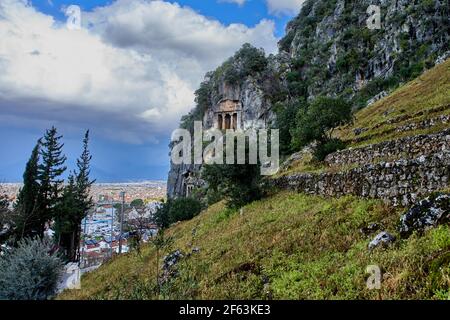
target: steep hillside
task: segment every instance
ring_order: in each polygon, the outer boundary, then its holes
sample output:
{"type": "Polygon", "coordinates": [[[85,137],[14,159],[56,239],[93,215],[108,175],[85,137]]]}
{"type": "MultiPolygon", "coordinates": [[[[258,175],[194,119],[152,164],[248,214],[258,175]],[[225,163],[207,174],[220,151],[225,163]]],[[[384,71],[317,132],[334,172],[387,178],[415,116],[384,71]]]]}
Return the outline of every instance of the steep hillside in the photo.
{"type": "Polygon", "coordinates": [[[359,230],[374,222],[398,236],[395,232],[401,210],[395,210],[377,201],[362,200],[351,197],[330,199],[287,192],[283,192],[265,200],[247,206],[240,212],[229,211],[221,204],[215,205],[191,221],[179,224],[169,229],[168,234],[175,239],[169,251],[179,250],[186,256],[175,266],[178,276],[164,285],[160,294],[156,294],[156,255],[154,247],[146,246],[141,255],[131,253],[116,259],[82,278],[82,289],[63,293],[59,299],[282,299],[445,299],[449,298],[450,256],[450,226],[444,226],[428,231],[423,235],[415,234],[407,240],[399,240],[389,249],[368,250],[369,241],[374,234],[364,234],[359,230]],[[382,289],[371,291],[366,288],[366,268],[370,265],[378,265],[384,274],[382,289]]]}
{"type": "MultiPolygon", "coordinates": [[[[346,142],[350,148],[332,154],[322,163],[313,162],[306,151],[291,156],[281,173],[268,182],[275,184],[268,197],[237,210],[226,209],[224,203],[215,204],[191,221],[175,224],[165,234],[173,240],[171,246],[159,252],[149,243],[140,253],[134,252],[118,257],[82,278],[82,290],[62,292],[60,299],[378,299],[450,299],[450,226],[446,224],[402,238],[398,230],[401,214],[421,197],[436,191],[449,191],[449,172],[450,60],[433,67],[438,57],[448,56],[448,1],[379,1],[385,27],[376,31],[365,28],[366,8],[374,1],[308,0],[298,18],[289,24],[286,37],[280,42],[280,54],[267,58],[248,46],[207,76],[197,93],[197,107],[182,120],[182,127],[192,130],[193,121],[199,120],[212,127],[223,99],[241,103],[250,125],[269,125],[274,116],[272,106],[326,94],[350,99],[356,107],[366,106],[368,100],[377,95],[386,97],[357,112],[353,124],[336,130],[335,134],[346,142]],[[383,275],[381,290],[368,290],[366,268],[371,265],[379,266],[383,275]],[[369,250],[369,242],[381,231],[386,231],[397,238],[389,247],[369,250]],[[157,274],[162,275],[163,285],[158,291],[157,274]],[[163,265],[162,256],[168,257],[163,265]]],[[[183,195],[183,177],[191,171],[198,171],[199,167],[173,166],[169,178],[169,195],[183,195]]]]}
{"type": "MultiPolygon", "coordinates": [[[[226,129],[222,124],[222,115],[233,114],[237,117],[231,121],[240,129],[259,128],[268,127],[275,117],[272,108],[272,101],[276,95],[282,92],[280,82],[277,76],[277,66],[276,58],[272,56],[266,57],[264,51],[245,44],[234,56],[230,58],[215,70],[207,74],[196,93],[196,106],[189,114],[182,117],[180,127],[193,132],[194,121],[202,121],[204,129],[215,128],[226,129]],[[221,124],[218,123],[218,114],[220,114],[221,124]],[[231,101],[231,108],[227,103],[231,101]]],[[[197,179],[201,166],[188,164],[176,165],[172,163],[168,177],[168,198],[186,196],[185,179],[188,174],[193,174],[197,179]]]]}
{"type": "MultiPolygon", "coordinates": [[[[335,136],[341,138],[348,144],[348,148],[360,148],[388,141],[392,141],[424,134],[436,134],[450,127],[450,58],[446,61],[425,72],[420,76],[394,91],[390,95],[355,113],[353,124],[335,130],[335,136]]],[[[298,158],[280,171],[278,175],[286,175],[301,172],[320,172],[335,171],[340,168],[335,165],[331,167],[323,163],[317,163],[311,160],[310,154],[298,158]]],[[[366,158],[371,164],[384,160],[399,160],[400,154],[396,157],[384,158],[366,158]]],[[[344,167],[348,168],[353,165],[350,158],[344,167]]],[[[402,154],[403,158],[409,156],[402,154]]]]}
{"type": "Polygon", "coordinates": [[[428,71],[395,91],[391,95],[356,113],[354,123],[338,132],[338,136],[350,143],[352,147],[383,141],[390,139],[421,134],[436,133],[450,126],[450,58],[443,63],[428,71]]]}

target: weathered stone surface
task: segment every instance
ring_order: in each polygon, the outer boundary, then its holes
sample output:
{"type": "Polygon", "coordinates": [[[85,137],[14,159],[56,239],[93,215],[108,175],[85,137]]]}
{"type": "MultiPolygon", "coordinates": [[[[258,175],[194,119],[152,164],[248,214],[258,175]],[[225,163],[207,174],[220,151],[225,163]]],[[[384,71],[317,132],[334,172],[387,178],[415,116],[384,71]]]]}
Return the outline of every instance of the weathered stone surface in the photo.
{"type": "Polygon", "coordinates": [[[372,250],[379,246],[386,247],[388,246],[395,241],[395,236],[394,236],[387,232],[384,231],[380,233],[369,243],[368,249],[369,247],[369,250],[372,250]]]}
{"type": "Polygon", "coordinates": [[[365,147],[353,149],[348,149],[336,152],[327,156],[325,160],[327,165],[332,166],[355,164],[361,165],[375,162],[381,159],[392,159],[406,157],[410,158],[423,155],[426,156],[441,151],[450,150],[450,129],[447,129],[437,134],[420,135],[402,138],[371,145],[365,147]]]}
{"type": "Polygon", "coordinates": [[[319,174],[303,173],[282,176],[271,180],[270,184],[275,187],[294,190],[305,193],[336,197],[350,194],[367,198],[379,198],[395,206],[401,205],[406,206],[414,204],[418,197],[424,195],[447,188],[450,174],[450,150],[446,150],[427,156],[423,156],[413,159],[390,162],[382,162],[375,164],[369,164],[343,172],[328,172],[319,174]]]}
{"type": "MultiPolygon", "coordinates": [[[[316,73],[325,69],[326,77],[315,77],[308,87],[308,96],[315,96],[339,92],[351,89],[357,91],[376,78],[388,79],[394,74],[396,69],[404,62],[417,63],[417,59],[404,43],[405,35],[409,44],[416,44],[426,50],[426,56],[439,63],[447,57],[449,37],[447,30],[442,29],[443,22],[448,20],[448,3],[442,0],[420,1],[416,2],[408,0],[384,1],[363,0],[350,2],[343,0],[334,1],[324,0],[306,1],[300,15],[289,23],[286,32],[286,36],[281,42],[284,50],[290,54],[293,59],[301,59],[306,60],[306,65],[314,65],[316,73]],[[369,5],[376,5],[381,7],[382,28],[376,31],[376,40],[372,43],[373,47],[369,49],[362,39],[358,40],[356,36],[347,42],[342,39],[347,35],[354,34],[351,29],[362,29],[368,17],[365,13],[369,5]],[[340,66],[349,49],[349,41],[352,45],[351,49],[358,53],[365,63],[355,66],[347,65],[345,69],[340,66]],[[305,47],[309,49],[305,55],[305,47]]],[[[305,77],[316,75],[304,68],[305,77]]],[[[377,93],[371,103],[383,94],[377,93]]]]}
{"type": "Polygon", "coordinates": [[[172,278],[174,278],[178,276],[178,272],[176,266],[184,257],[184,255],[180,250],[176,250],[163,258],[163,263],[161,279],[161,283],[164,283],[168,281],[172,278]]]}
{"type": "Polygon", "coordinates": [[[443,223],[450,222],[450,194],[444,194],[440,193],[428,197],[420,201],[406,212],[400,219],[400,225],[399,230],[401,235],[405,237],[410,235],[413,231],[417,231],[421,232],[427,229],[443,223]]]}
{"type": "MultiPolygon", "coordinates": [[[[270,73],[268,70],[269,75],[261,75],[258,77],[248,77],[238,84],[233,85],[227,84],[223,79],[211,85],[218,90],[212,90],[210,98],[211,103],[203,115],[203,130],[214,128],[216,122],[217,112],[219,111],[221,101],[225,100],[238,101],[243,110],[239,118],[241,121],[241,129],[245,130],[253,128],[258,129],[265,128],[276,119],[272,109],[272,105],[270,97],[267,93],[271,90],[276,90],[278,86],[278,80],[271,80],[270,73]]],[[[185,172],[191,172],[198,178],[202,165],[177,165],[171,164],[170,172],[168,176],[167,191],[169,198],[182,197],[186,195],[185,172]]]]}

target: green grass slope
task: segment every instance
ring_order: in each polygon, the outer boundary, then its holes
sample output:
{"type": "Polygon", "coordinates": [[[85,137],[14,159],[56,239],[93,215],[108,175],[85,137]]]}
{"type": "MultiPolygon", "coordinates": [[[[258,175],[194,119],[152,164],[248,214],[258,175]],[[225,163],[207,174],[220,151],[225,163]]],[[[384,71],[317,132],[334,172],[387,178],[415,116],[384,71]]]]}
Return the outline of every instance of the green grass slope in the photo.
{"type": "Polygon", "coordinates": [[[357,199],[353,197],[330,199],[287,192],[282,192],[264,200],[248,205],[240,212],[229,211],[221,204],[216,204],[194,219],[171,227],[167,233],[175,239],[171,248],[190,252],[191,246],[200,248],[200,252],[191,255],[178,264],[179,276],[169,283],[165,284],[158,295],[156,288],[156,250],[149,245],[145,247],[141,254],[131,253],[121,256],[82,278],[82,290],[65,291],[59,299],[418,299],[449,299],[450,273],[450,226],[444,226],[431,230],[422,235],[415,234],[408,239],[397,241],[392,247],[369,252],[368,247],[370,236],[363,235],[358,229],[374,222],[382,224],[385,229],[396,234],[396,228],[401,210],[395,210],[378,201],[357,199]],[[370,265],[378,265],[384,273],[381,290],[370,291],[366,287],[366,268],[370,265]]]}
{"type": "Polygon", "coordinates": [[[450,115],[450,58],[443,63],[427,71],[417,78],[394,91],[392,94],[378,101],[372,105],[357,112],[355,116],[355,120],[353,124],[339,130],[338,136],[350,143],[352,147],[374,143],[412,135],[434,133],[450,127],[450,123],[445,124],[441,123],[431,127],[422,129],[408,130],[403,132],[396,132],[395,129],[406,125],[416,124],[426,120],[435,119],[442,115],[450,115]],[[357,137],[353,131],[356,128],[363,128],[367,130],[357,137]]]}

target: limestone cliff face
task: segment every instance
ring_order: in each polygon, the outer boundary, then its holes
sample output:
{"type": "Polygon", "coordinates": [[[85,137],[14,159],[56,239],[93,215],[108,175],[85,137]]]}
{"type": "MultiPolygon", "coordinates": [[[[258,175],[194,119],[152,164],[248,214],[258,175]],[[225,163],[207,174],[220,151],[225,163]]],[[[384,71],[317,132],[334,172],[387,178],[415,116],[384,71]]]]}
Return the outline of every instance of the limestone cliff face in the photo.
{"type": "Polygon", "coordinates": [[[361,90],[366,99],[374,96],[385,88],[418,76],[426,68],[431,68],[439,57],[448,56],[449,30],[449,2],[445,0],[357,0],[353,1],[339,0],[315,0],[305,2],[299,16],[289,23],[285,38],[280,41],[280,50],[288,53],[295,64],[294,70],[299,73],[301,80],[305,81],[308,98],[323,94],[344,94],[351,96],[361,90]],[[368,28],[366,22],[370,15],[366,11],[371,4],[381,7],[381,28],[372,30],[368,28]]]}
{"type": "Polygon", "coordinates": [[[218,92],[212,93],[211,99],[213,102],[210,107],[206,111],[204,115],[203,122],[204,128],[213,128],[217,122],[216,115],[221,112],[221,101],[235,101],[240,104],[242,124],[240,128],[245,130],[251,128],[266,128],[274,119],[274,115],[272,111],[272,104],[269,96],[266,94],[262,83],[253,77],[249,77],[238,85],[230,85],[225,82],[220,82],[218,92]]]}
{"type": "MultiPolygon", "coordinates": [[[[202,85],[202,91],[197,92],[197,107],[191,114],[184,118],[185,122],[185,128],[191,130],[193,121],[203,121],[203,129],[216,128],[224,130],[233,128],[246,130],[252,128],[259,129],[269,127],[275,118],[272,108],[272,93],[277,90],[281,85],[275,74],[277,66],[277,58],[272,56],[267,59],[264,55],[256,57],[262,58],[261,65],[254,66],[252,70],[246,70],[248,62],[245,56],[241,57],[237,54],[214,72],[208,73],[202,85]],[[227,123],[226,116],[230,117],[227,123]]],[[[193,177],[198,179],[189,179],[190,183],[198,181],[194,187],[201,186],[200,171],[202,166],[196,165],[177,165],[171,164],[168,180],[168,197],[173,198],[186,196],[187,190],[186,180],[193,177]]],[[[243,47],[248,49],[250,55],[260,51],[254,48],[243,47]]],[[[249,59],[256,59],[252,55],[249,59]]]]}

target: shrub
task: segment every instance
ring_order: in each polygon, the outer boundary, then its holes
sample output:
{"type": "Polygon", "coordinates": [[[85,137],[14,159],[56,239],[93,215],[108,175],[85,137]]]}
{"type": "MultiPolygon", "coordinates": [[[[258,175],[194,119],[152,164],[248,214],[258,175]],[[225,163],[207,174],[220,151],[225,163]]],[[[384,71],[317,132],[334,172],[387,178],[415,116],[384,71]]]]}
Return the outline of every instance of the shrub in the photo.
{"type": "Polygon", "coordinates": [[[321,143],[329,141],[332,137],[333,129],[339,126],[350,122],[352,118],[351,104],[340,98],[317,97],[308,107],[299,109],[297,115],[297,122],[296,126],[292,131],[293,140],[292,140],[293,148],[298,150],[314,141],[321,143]]]}
{"type": "Polygon", "coordinates": [[[322,161],[328,153],[343,147],[343,143],[336,139],[332,138],[334,128],[344,124],[349,123],[352,119],[352,111],[351,104],[340,98],[317,97],[309,106],[303,108],[299,108],[297,115],[297,120],[296,127],[291,131],[292,137],[292,150],[299,150],[312,142],[317,142],[316,159],[322,161]]]}
{"type": "Polygon", "coordinates": [[[286,155],[291,154],[293,151],[291,142],[292,140],[291,130],[296,126],[296,114],[300,108],[305,108],[306,103],[302,98],[298,103],[294,103],[290,102],[284,104],[278,103],[275,107],[276,116],[275,128],[280,130],[280,150],[281,154],[286,155]]]}
{"type": "Polygon", "coordinates": [[[193,218],[199,214],[202,210],[202,205],[200,201],[193,198],[178,198],[180,199],[175,199],[168,202],[169,204],[169,219],[171,223],[176,223],[174,222],[189,220],[193,218]]]}
{"type": "Polygon", "coordinates": [[[205,166],[202,173],[202,178],[207,182],[209,187],[212,191],[217,193],[227,200],[227,206],[232,209],[237,209],[253,201],[258,200],[262,197],[262,192],[260,184],[261,179],[260,170],[260,165],[256,164],[227,164],[219,165],[215,164],[205,166]]]}
{"type": "Polygon", "coordinates": [[[159,228],[164,229],[168,227],[173,223],[180,221],[184,221],[192,219],[196,216],[201,212],[203,208],[202,204],[199,200],[192,198],[180,198],[176,199],[170,199],[165,203],[162,204],[157,210],[154,217],[155,221],[159,228]]]}
{"type": "Polygon", "coordinates": [[[132,201],[130,205],[131,207],[138,208],[144,207],[144,201],[141,199],[136,199],[132,201]]]}
{"type": "Polygon", "coordinates": [[[56,291],[58,281],[63,269],[63,263],[56,253],[53,252],[50,241],[37,238],[33,239],[25,239],[20,241],[17,248],[6,251],[4,255],[0,257],[0,299],[13,300],[45,300],[53,296],[56,291]]]}
{"type": "Polygon", "coordinates": [[[317,160],[322,161],[323,161],[328,154],[344,149],[346,146],[344,142],[338,139],[331,139],[327,141],[319,144],[318,144],[314,152],[314,155],[317,160]]]}

